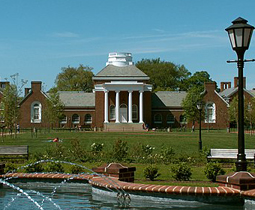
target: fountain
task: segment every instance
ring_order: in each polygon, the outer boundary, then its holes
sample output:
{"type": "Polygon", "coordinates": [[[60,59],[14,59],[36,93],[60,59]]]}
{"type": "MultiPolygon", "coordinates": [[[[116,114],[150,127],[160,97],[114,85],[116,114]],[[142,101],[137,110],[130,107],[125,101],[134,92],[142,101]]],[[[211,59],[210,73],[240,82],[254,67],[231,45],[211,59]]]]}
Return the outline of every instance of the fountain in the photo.
{"type": "Polygon", "coordinates": [[[0,193],[0,205],[7,209],[16,209],[21,208],[25,210],[33,208],[42,209],[66,209],[91,208],[120,209],[124,208],[139,209],[180,209],[184,208],[215,209],[233,209],[240,210],[254,207],[253,200],[247,200],[244,208],[243,204],[243,199],[241,199],[239,191],[228,188],[220,187],[208,188],[172,186],[148,185],[138,184],[118,181],[116,178],[111,178],[102,174],[98,174],[82,165],[64,161],[42,160],[19,168],[23,169],[32,165],[51,162],[75,165],[83,168],[90,173],[74,174],[38,173],[32,173],[28,174],[15,172],[7,173],[1,176],[0,181],[2,185],[0,193]],[[224,190],[232,192],[232,195],[226,193],[224,190]],[[207,190],[212,191],[207,194],[207,190]],[[202,188],[203,192],[199,192],[202,188]],[[218,190],[220,192],[214,193],[218,190]]]}

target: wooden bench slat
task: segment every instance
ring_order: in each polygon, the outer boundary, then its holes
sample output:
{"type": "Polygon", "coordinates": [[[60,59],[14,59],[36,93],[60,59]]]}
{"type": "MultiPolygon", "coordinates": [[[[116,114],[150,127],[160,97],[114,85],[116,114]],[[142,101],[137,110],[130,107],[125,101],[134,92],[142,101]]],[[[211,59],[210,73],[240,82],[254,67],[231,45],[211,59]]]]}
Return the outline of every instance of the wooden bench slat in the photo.
{"type": "Polygon", "coordinates": [[[25,156],[26,159],[28,159],[28,154],[29,154],[28,150],[28,146],[26,145],[21,145],[17,146],[11,145],[12,146],[7,145],[9,146],[0,146],[0,159],[5,159],[14,158],[12,159],[19,158],[25,158],[20,156],[25,156]],[[10,157],[7,157],[8,156],[10,157]]]}
{"type": "MultiPolygon", "coordinates": [[[[237,159],[238,149],[210,149],[210,155],[206,157],[209,159],[237,159]]],[[[245,149],[246,159],[251,160],[253,160],[254,159],[255,149],[245,149]]]]}

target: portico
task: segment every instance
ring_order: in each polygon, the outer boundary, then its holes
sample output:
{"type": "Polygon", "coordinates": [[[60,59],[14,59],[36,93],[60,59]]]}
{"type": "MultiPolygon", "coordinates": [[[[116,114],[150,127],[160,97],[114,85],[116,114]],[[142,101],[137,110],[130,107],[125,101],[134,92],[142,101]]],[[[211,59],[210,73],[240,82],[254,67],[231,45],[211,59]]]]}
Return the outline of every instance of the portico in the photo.
{"type": "Polygon", "coordinates": [[[138,122],[140,123],[144,123],[143,120],[143,105],[144,107],[143,100],[143,95],[144,91],[150,91],[151,87],[150,85],[147,85],[143,83],[135,81],[117,81],[119,82],[111,81],[113,82],[102,84],[104,85],[99,85],[102,87],[97,86],[97,90],[98,92],[100,88],[104,93],[104,123],[109,123],[109,119],[113,119],[114,118],[109,118],[109,114],[111,113],[110,106],[113,105],[115,106],[115,123],[133,123],[133,115],[138,115],[139,117],[138,122]],[[121,92],[127,92],[128,94],[127,104],[123,103],[120,102],[120,96],[121,92]],[[114,104],[110,104],[109,101],[109,91],[114,92],[115,97],[114,104]],[[134,92],[138,92],[138,103],[137,105],[133,103],[133,94],[134,92]],[[139,107],[138,108],[137,110],[133,110],[134,105],[139,107]]]}
{"type": "Polygon", "coordinates": [[[152,85],[147,84],[149,77],[135,66],[134,66],[132,61],[132,57],[130,53],[110,53],[108,61],[107,66],[98,73],[93,79],[95,83],[95,87],[94,91],[98,96],[103,97],[103,101],[99,99],[100,103],[96,104],[97,109],[103,109],[102,113],[104,117],[103,120],[103,125],[112,124],[144,124],[144,103],[146,95],[145,92],[152,92],[152,85]]]}

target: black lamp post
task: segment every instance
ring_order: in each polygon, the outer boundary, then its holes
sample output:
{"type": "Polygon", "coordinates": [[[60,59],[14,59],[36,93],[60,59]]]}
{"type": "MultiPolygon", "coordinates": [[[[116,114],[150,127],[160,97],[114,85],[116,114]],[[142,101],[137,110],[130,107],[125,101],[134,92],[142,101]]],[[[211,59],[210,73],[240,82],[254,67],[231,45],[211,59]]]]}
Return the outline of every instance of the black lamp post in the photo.
{"type": "Polygon", "coordinates": [[[201,114],[203,106],[202,102],[198,102],[197,104],[197,108],[199,111],[199,151],[202,151],[202,145],[201,130],[201,114]]]}
{"type": "Polygon", "coordinates": [[[234,24],[229,27],[225,29],[228,33],[231,44],[234,51],[236,51],[238,58],[237,62],[238,72],[238,150],[236,166],[236,171],[246,171],[247,169],[247,165],[245,152],[244,133],[244,109],[243,86],[243,76],[244,58],[244,54],[245,52],[249,47],[250,42],[252,34],[254,27],[252,26],[247,24],[248,21],[240,17],[238,18],[232,22],[234,24]]]}

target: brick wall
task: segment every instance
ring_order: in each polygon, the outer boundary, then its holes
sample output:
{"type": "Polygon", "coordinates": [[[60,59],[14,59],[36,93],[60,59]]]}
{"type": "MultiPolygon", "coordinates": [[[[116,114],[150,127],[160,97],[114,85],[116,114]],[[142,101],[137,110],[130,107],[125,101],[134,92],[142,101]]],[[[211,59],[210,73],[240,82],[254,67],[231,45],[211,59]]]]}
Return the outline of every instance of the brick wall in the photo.
{"type": "Polygon", "coordinates": [[[209,102],[211,102],[215,103],[216,109],[216,122],[214,123],[205,123],[205,121],[202,121],[201,126],[203,128],[209,128],[209,127],[213,129],[222,129],[227,128],[229,124],[228,121],[228,112],[227,105],[217,93],[215,93],[216,88],[216,84],[215,82],[211,82],[209,83],[205,83],[206,94],[204,95],[203,100],[205,104],[209,102]]]}
{"type": "Polygon", "coordinates": [[[28,95],[27,94],[20,105],[20,113],[19,122],[20,128],[26,128],[37,127],[35,128],[46,127],[47,125],[47,124],[43,119],[43,110],[45,106],[46,99],[45,95],[41,92],[41,82],[31,82],[31,90],[28,95]],[[42,107],[42,114],[41,112],[42,119],[41,123],[31,123],[31,104],[36,101],[40,103],[41,103],[42,107]]]}
{"type": "Polygon", "coordinates": [[[104,127],[103,122],[104,124],[104,92],[102,91],[96,91],[95,94],[95,126],[98,128],[102,128],[104,127]]]}

